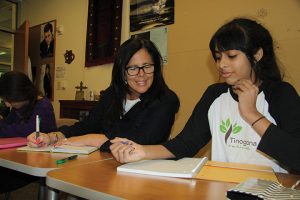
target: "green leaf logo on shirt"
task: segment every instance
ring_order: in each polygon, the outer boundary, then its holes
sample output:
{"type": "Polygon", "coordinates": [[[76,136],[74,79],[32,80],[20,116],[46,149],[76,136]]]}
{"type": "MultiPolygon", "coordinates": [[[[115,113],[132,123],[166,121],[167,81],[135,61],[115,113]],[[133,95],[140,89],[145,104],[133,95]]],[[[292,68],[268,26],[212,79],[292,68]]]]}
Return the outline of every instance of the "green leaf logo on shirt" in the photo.
{"type": "Polygon", "coordinates": [[[225,134],[225,142],[227,145],[227,141],[231,133],[235,134],[239,133],[242,129],[242,127],[237,125],[237,124],[236,122],[233,126],[231,123],[230,119],[228,118],[226,121],[222,120],[220,127],[220,131],[225,134]]]}

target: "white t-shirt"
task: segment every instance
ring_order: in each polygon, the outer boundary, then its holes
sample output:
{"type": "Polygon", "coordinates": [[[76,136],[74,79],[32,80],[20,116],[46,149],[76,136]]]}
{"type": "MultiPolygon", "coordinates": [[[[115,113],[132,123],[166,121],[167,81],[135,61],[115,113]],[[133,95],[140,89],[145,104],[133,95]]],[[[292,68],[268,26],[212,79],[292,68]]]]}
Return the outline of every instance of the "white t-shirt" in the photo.
{"type": "MultiPolygon", "coordinates": [[[[223,94],[213,102],[208,112],[209,123],[212,136],[212,160],[226,162],[233,162],[254,164],[270,166],[277,172],[282,172],[286,173],[287,171],[280,167],[275,160],[257,150],[257,147],[261,139],[261,138],[249,124],[243,120],[239,113],[238,102],[234,100],[228,88],[228,92],[223,94]]],[[[269,105],[265,98],[265,94],[261,91],[257,97],[256,106],[259,112],[263,114],[270,122],[276,125],[274,118],[269,114],[269,105]]]]}
{"type": "Polygon", "coordinates": [[[141,101],[139,97],[138,99],[132,100],[126,99],[123,103],[124,110],[124,114],[126,114],[134,105],[140,101],[141,101]]]}

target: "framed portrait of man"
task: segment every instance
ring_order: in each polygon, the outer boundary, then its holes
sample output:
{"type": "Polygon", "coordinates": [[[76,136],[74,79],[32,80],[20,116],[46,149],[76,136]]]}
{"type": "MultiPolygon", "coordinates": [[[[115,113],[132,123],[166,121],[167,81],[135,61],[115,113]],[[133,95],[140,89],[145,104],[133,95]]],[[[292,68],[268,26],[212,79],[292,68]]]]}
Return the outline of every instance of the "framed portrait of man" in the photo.
{"type": "Polygon", "coordinates": [[[54,21],[52,22],[48,22],[44,24],[41,25],[41,31],[40,36],[41,34],[40,47],[40,54],[41,58],[52,57],[54,56],[54,42],[55,30],[54,21]]]}
{"type": "Polygon", "coordinates": [[[32,27],[30,27],[29,34],[29,57],[31,65],[31,72],[32,80],[41,95],[45,96],[52,100],[54,99],[54,90],[55,56],[55,46],[56,20],[52,20],[32,27]]]}

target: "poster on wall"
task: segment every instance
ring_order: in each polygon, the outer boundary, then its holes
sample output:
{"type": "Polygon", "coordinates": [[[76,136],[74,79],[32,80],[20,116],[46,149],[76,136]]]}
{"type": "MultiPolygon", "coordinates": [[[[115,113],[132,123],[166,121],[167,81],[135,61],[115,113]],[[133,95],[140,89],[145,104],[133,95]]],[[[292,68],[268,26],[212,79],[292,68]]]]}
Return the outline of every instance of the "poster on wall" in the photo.
{"type": "Polygon", "coordinates": [[[40,42],[40,54],[41,58],[52,57],[53,57],[54,53],[54,35],[55,29],[54,31],[55,26],[54,25],[54,21],[52,22],[48,22],[44,24],[41,25],[41,27],[40,32],[41,30],[40,37],[41,35],[40,42]]]}
{"type": "Polygon", "coordinates": [[[54,82],[55,76],[54,78],[55,72],[55,34],[56,20],[52,20],[32,27],[30,27],[29,34],[29,50],[30,68],[30,75],[34,83],[40,94],[52,100],[54,99],[54,82]]]}
{"type": "Polygon", "coordinates": [[[159,50],[161,54],[163,60],[163,64],[167,64],[168,63],[167,41],[167,35],[168,31],[167,27],[161,27],[153,29],[152,29],[148,31],[142,32],[136,34],[132,34],[131,37],[140,37],[151,40],[157,47],[159,50]]]}
{"type": "Polygon", "coordinates": [[[174,0],[130,0],[130,31],[132,32],[149,29],[156,27],[162,26],[169,25],[174,23],[174,0]]]}

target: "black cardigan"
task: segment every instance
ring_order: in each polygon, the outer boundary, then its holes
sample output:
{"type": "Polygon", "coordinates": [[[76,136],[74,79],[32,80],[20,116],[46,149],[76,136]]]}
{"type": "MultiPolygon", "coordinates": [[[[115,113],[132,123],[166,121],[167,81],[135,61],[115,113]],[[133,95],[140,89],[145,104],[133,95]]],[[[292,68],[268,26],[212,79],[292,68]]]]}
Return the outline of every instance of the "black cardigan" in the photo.
{"type": "MultiPolygon", "coordinates": [[[[174,122],[175,116],[179,108],[179,100],[176,94],[172,91],[168,89],[163,96],[160,97],[145,105],[146,99],[142,98],[140,102],[136,103],[123,117],[119,119],[111,126],[107,124],[104,114],[113,97],[112,88],[110,87],[101,94],[101,98],[95,107],[90,111],[89,115],[81,121],[71,126],[62,126],[57,130],[61,132],[67,137],[77,136],[92,133],[98,133],[105,134],[106,138],[112,139],[116,137],[120,137],[127,138],[141,144],[158,144],[167,140],[170,134],[171,128],[174,122]]],[[[100,150],[110,152],[109,147],[111,143],[108,141],[100,147],[100,150]]]]}

